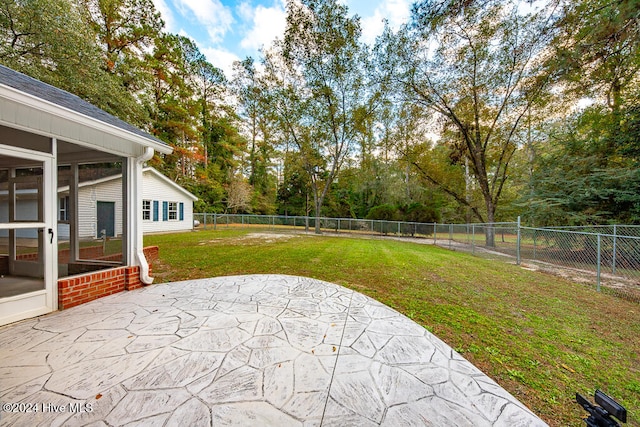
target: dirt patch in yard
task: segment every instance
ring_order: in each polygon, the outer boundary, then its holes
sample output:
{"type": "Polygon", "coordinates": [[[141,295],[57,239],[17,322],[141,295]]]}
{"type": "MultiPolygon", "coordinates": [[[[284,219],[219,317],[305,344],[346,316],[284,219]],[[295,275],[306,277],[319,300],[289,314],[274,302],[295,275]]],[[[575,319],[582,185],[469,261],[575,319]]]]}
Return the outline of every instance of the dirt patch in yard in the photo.
{"type": "Polygon", "coordinates": [[[255,242],[266,243],[274,243],[278,241],[286,241],[299,236],[295,234],[275,233],[269,232],[255,232],[249,234],[233,238],[225,237],[226,238],[213,239],[199,242],[198,245],[203,246],[220,242],[225,242],[227,245],[230,240],[240,245],[249,245],[257,243],[255,242]]]}
{"type": "MultiPolygon", "coordinates": [[[[596,286],[596,281],[595,272],[573,268],[564,267],[542,262],[533,262],[529,261],[521,264],[521,267],[528,270],[539,271],[556,276],[593,288],[596,286]]],[[[640,284],[636,281],[603,273],[600,278],[601,290],[605,292],[633,302],[640,303],[640,284]]]]}

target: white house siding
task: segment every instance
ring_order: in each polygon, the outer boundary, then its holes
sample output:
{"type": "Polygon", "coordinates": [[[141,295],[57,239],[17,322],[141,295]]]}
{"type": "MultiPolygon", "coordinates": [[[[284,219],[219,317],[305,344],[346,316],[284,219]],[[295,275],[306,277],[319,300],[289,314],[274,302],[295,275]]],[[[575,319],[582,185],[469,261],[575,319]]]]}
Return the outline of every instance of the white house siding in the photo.
{"type": "Polygon", "coordinates": [[[193,230],[193,202],[196,198],[174,183],[169,181],[167,178],[158,176],[158,172],[146,168],[143,172],[143,195],[142,199],[151,201],[151,220],[143,220],[143,233],[159,232],[184,231],[193,230]],[[176,202],[178,205],[178,220],[163,219],[163,202],[176,202]],[[158,204],[158,214],[157,221],[154,221],[153,203],[155,200],[158,204]],[[183,207],[183,219],[180,221],[180,206],[181,202],[183,207]]]}
{"type": "MultiPolygon", "coordinates": [[[[150,200],[152,209],[150,220],[143,220],[143,233],[183,231],[193,230],[193,203],[197,198],[153,169],[147,167],[143,172],[142,186],[143,190],[143,200],[150,200]],[[178,208],[177,219],[164,218],[163,211],[163,203],[175,202],[178,208]],[[154,201],[158,206],[157,220],[154,220],[153,209],[154,201]]],[[[80,239],[99,238],[100,236],[97,224],[97,202],[115,202],[115,232],[117,237],[122,234],[122,184],[121,175],[97,181],[81,183],[78,192],[78,231],[80,239]]],[[[59,224],[58,231],[60,240],[65,240],[69,238],[69,224],[59,224]]],[[[59,198],[68,195],[67,189],[62,189],[58,194],[59,198]]],[[[0,208],[0,218],[2,213],[0,208]]]]}
{"type": "MultiPolygon", "coordinates": [[[[23,221],[38,221],[37,213],[38,205],[34,195],[23,195],[16,200],[15,211],[16,217],[23,221]]],[[[9,208],[6,194],[2,194],[0,197],[0,223],[9,223],[9,208]]],[[[16,232],[16,238],[22,238],[33,239],[37,238],[37,229],[18,229],[16,232]]],[[[8,230],[0,230],[0,237],[4,238],[8,237],[8,230]]]]}
{"type": "Polygon", "coordinates": [[[58,223],[58,240],[62,240],[65,241],[69,240],[70,236],[70,228],[69,224],[65,223],[58,223]]]}
{"type": "Polygon", "coordinates": [[[78,197],[78,210],[80,214],[78,218],[78,230],[80,238],[95,238],[100,237],[97,228],[97,202],[115,202],[115,235],[119,237],[122,233],[122,179],[114,179],[108,181],[90,185],[80,186],[78,197]]]}

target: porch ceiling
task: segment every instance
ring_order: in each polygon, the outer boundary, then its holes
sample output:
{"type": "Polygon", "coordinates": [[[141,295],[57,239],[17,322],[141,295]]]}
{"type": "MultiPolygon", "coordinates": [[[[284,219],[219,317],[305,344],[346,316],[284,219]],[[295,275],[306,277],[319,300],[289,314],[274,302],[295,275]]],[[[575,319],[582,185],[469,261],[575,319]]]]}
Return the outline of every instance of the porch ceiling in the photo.
{"type": "MultiPolygon", "coordinates": [[[[115,154],[60,140],[57,141],[57,165],[68,165],[74,163],[105,163],[121,161],[123,157],[115,154]]],[[[50,139],[46,137],[28,132],[0,125],[0,144],[12,146],[51,154],[52,148],[50,139]]],[[[0,168],[17,167],[29,167],[39,162],[26,158],[18,158],[7,156],[0,156],[0,168]]]]}

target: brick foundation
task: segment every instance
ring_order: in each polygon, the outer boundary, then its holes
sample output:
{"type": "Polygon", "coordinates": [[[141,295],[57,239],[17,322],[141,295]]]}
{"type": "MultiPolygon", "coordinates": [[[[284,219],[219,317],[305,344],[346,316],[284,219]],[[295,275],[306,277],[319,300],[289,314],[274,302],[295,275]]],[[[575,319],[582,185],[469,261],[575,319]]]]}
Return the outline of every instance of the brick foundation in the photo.
{"type": "MultiPolygon", "coordinates": [[[[131,290],[140,288],[144,286],[139,277],[140,269],[138,266],[123,266],[114,268],[92,272],[85,274],[68,277],[58,280],[58,309],[61,310],[75,306],[109,295],[127,290],[131,290]]],[[[158,246],[144,248],[145,256],[150,265],[149,268],[151,273],[151,261],[157,259],[158,253],[158,246]]]]}

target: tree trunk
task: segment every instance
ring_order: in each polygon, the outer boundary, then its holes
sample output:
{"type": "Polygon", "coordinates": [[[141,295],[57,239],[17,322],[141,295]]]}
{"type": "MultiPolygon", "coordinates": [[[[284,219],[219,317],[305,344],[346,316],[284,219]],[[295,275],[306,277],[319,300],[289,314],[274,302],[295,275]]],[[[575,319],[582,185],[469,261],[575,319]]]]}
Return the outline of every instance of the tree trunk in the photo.
{"type": "Polygon", "coordinates": [[[495,229],[494,225],[495,217],[495,205],[489,196],[489,200],[486,200],[487,214],[487,220],[488,224],[485,226],[485,230],[486,246],[491,248],[495,247],[495,229]]]}
{"type": "Polygon", "coordinates": [[[466,210],[466,222],[470,224],[472,213],[470,208],[471,202],[471,185],[472,185],[470,172],[469,165],[469,161],[468,157],[465,157],[465,199],[467,203],[466,210]]]}
{"type": "Polygon", "coordinates": [[[320,221],[319,219],[322,203],[322,197],[318,197],[317,195],[314,195],[315,209],[315,234],[322,234],[320,225],[320,221]]]}
{"type": "Polygon", "coordinates": [[[310,211],[309,206],[309,195],[307,190],[305,193],[305,232],[309,232],[309,215],[310,211]]]}

